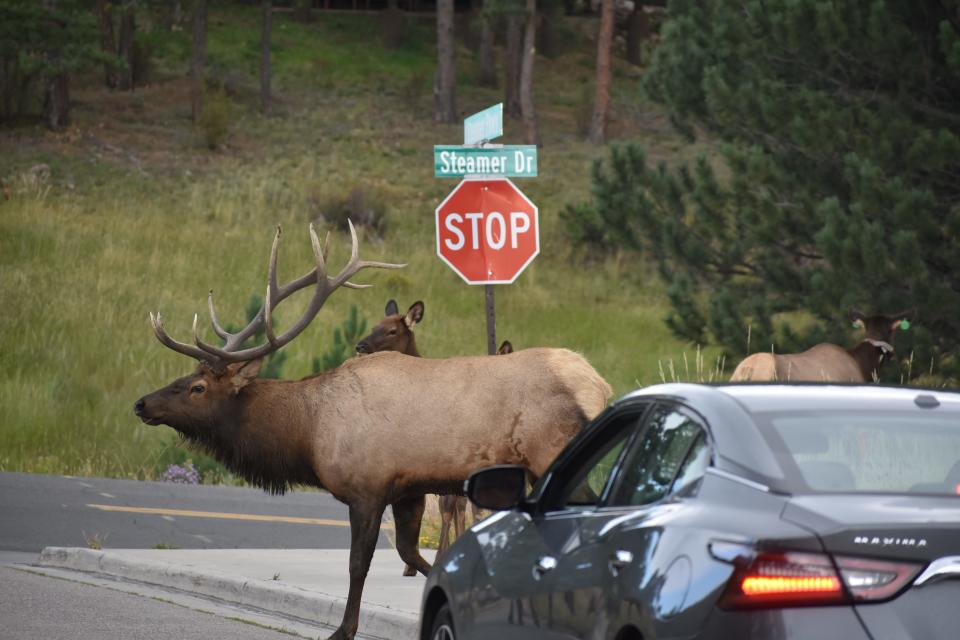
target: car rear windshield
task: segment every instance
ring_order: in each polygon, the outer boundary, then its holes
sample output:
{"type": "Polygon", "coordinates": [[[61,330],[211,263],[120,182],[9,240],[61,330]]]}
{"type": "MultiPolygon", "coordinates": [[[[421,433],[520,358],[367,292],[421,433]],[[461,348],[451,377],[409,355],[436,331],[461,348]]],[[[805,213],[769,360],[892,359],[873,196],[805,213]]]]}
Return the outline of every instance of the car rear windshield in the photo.
{"type": "Polygon", "coordinates": [[[960,496],[960,418],[955,414],[921,414],[910,412],[833,411],[797,413],[766,413],[757,416],[761,429],[784,470],[787,490],[796,493],[857,492],[910,493],[960,496]]]}

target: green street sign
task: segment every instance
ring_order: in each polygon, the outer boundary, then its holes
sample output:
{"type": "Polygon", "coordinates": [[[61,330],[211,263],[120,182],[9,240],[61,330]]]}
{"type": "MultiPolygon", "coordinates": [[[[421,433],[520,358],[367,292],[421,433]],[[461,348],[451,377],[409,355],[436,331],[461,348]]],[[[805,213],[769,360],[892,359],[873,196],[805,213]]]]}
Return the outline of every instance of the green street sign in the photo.
{"type": "Polygon", "coordinates": [[[470,175],[517,177],[537,177],[537,147],[533,145],[507,145],[495,147],[472,147],[445,145],[434,145],[435,177],[461,178],[470,175]]]}
{"type": "Polygon", "coordinates": [[[471,145],[494,139],[503,135],[503,104],[499,103],[464,119],[464,145],[471,145]]]}

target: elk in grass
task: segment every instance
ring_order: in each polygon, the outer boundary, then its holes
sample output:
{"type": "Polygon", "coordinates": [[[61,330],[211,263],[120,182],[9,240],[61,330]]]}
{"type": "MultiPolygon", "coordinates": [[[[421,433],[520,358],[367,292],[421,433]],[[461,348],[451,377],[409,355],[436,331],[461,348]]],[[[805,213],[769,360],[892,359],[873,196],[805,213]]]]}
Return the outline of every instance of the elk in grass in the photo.
{"type": "Polygon", "coordinates": [[[319,312],[327,298],[339,288],[362,288],[349,280],[363,269],[403,266],[359,259],[356,231],[351,223],[352,257],[334,277],[327,274],[326,255],[311,225],[310,234],[316,266],[306,274],[281,286],[276,279],[279,228],[271,249],[265,301],[259,313],[238,333],[228,333],[218,321],[210,294],[209,303],[213,330],[224,342],[222,346],[210,345],[199,336],[195,316],[192,344],[176,341],[167,333],[159,313],[150,317],[155,336],[164,346],[198,361],[195,371],[137,400],[133,411],[145,424],[171,426],[189,442],[200,445],[242,478],[275,494],[297,484],[323,488],[348,506],[351,535],[348,595],[342,620],[331,639],[353,638],[357,631],[362,590],[380,531],[382,515],[387,505],[393,506],[398,554],[425,576],[430,567],[417,548],[424,494],[460,493],[465,478],[476,469],[499,463],[523,464],[533,475],[541,475],[567,442],[604,407],[612,389],[580,355],[561,349],[527,349],[502,358],[478,357],[423,359],[387,352],[349,360],[340,367],[299,380],[257,379],[264,358],[294,340],[319,312]],[[303,314],[284,333],[275,333],[271,311],[296,291],[313,286],[313,295],[303,314]],[[262,329],[265,342],[247,348],[243,344],[262,329]]]}
{"type": "Polygon", "coordinates": [[[909,310],[899,314],[867,316],[855,309],[850,309],[848,316],[855,328],[864,330],[864,338],[850,350],[831,343],[821,343],[802,353],[790,354],[755,353],[744,359],[733,372],[730,381],[810,381],[863,383],[877,379],[881,365],[894,354],[894,337],[897,329],[907,329],[915,311],[909,310]]]}

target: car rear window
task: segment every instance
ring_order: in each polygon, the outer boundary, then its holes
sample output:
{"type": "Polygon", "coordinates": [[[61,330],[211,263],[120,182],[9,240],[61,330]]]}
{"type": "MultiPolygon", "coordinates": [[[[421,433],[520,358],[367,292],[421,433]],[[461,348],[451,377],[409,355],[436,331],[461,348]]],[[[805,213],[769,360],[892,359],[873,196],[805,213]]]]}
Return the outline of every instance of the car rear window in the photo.
{"type": "Polygon", "coordinates": [[[960,420],[956,415],[884,412],[846,412],[772,413],[756,415],[761,429],[778,458],[787,478],[787,489],[795,493],[850,492],[918,493],[960,496],[960,420]]]}

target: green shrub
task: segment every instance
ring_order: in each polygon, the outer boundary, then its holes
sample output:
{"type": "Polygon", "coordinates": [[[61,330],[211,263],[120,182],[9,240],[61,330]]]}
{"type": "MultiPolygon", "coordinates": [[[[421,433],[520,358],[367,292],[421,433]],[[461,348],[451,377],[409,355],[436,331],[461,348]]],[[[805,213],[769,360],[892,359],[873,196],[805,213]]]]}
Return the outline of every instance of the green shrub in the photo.
{"type": "Polygon", "coordinates": [[[329,348],[318,358],[313,358],[312,369],[314,373],[320,373],[337,367],[348,359],[353,353],[356,344],[366,333],[366,321],[359,318],[356,305],[351,305],[348,315],[341,327],[335,328],[333,332],[333,341],[329,348]]]}
{"type": "Polygon", "coordinates": [[[346,194],[327,198],[317,195],[310,198],[313,217],[315,221],[342,231],[348,230],[348,218],[358,228],[363,227],[378,237],[383,237],[387,227],[387,206],[379,195],[363,187],[355,187],[346,194]]]}
{"type": "Polygon", "coordinates": [[[205,145],[212,150],[217,149],[224,141],[228,135],[231,116],[231,102],[223,88],[205,92],[201,109],[199,124],[205,145]]]}

